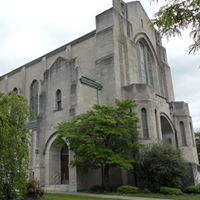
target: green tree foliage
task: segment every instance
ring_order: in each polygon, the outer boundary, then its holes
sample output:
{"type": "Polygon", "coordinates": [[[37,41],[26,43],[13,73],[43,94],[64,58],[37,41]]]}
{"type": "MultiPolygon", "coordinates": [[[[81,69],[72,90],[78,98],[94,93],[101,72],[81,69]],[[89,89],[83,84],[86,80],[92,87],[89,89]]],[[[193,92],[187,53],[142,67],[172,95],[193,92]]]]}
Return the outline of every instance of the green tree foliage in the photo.
{"type": "Polygon", "coordinates": [[[140,169],[140,179],[143,180],[143,185],[153,191],[159,191],[159,188],[163,186],[166,187],[176,187],[178,188],[182,186],[182,181],[186,173],[186,165],[179,151],[175,149],[171,146],[166,144],[162,144],[158,143],[159,144],[156,144],[145,147],[139,160],[138,169],[140,169]]]}
{"type": "Polygon", "coordinates": [[[200,132],[196,132],[195,134],[196,142],[197,151],[199,162],[200,160],[200,132]]]}
{"type": "MultiPolygon", "coordinates": [[[[28,118],[29,114],[29,107],[27,102],[25,98],[12,92],[13,93],[6,94],[0,93],[0,199],[6,199],[10,197],[4,196],[3,198],[3,190],[9,190],[10,195],[16,189],[22,189],[25,185],[27,177],[28,161],[28,136],[27,131],[25,128],[26,119],[28,118]]],[[[4,195],[9,195],[8,193],[4,195]]]]}
{"type": "Polygon", "coordinates": [[[59,138],[66,138],[70,143],[70,149],[75,152],[75,157],[71,164],[74,166],[78,166],[83,172],[87,172],[91,168],[95,169],[100,167],[102,171],[102,186],[106,188],[109,186],[109,171],[111,166],[115,166],[119,167],[123,169],[132,170],[134,163],[134,156],[138,150],[140,146],[138,139],[138,118],[136,113],[131,111],[135,107],[135,103],[131,100],[118,101],[117,99],[115,106],[105,105],[95,105],[92,110],[85,113],[77,116],[70,122],[66,122],[60,123],[57,127],[59,138]]]}
{"type": "MultiPolygon", "coordinates": [[[[167,4],[160,8],[160,9],[156,14],[154,19],[152,20],[153,24],[157,26],[159,31],[167,36],[170,36],[181,35],[181,31],[189,27],[191,30],[190,35],[193,39],[193,43],[189,47],[189,53],[193,52],[193,53],[197,52],[200,48],[200,0],[166,0],[167,4]]],[[[155,1],[159,1],[157,0],[152,0],[155,1]]]]}

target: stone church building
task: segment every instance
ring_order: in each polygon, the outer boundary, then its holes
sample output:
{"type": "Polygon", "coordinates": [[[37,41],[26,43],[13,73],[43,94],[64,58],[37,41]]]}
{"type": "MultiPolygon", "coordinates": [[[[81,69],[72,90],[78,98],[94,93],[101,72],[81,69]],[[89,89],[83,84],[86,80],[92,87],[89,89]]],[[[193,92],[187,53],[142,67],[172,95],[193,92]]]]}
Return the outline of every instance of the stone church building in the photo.
{"type": "MultiPolygon", "coordinates": [[[[28,99],[33,112],[33,115],[28,125],[30,133],[30,176],[39,180],[41,184],[48,189],[57,190],[75,191],[81,189],[101,184],[101,174],[99,170],[91,171],[86,175],[82,175],[77,168],[73,168],[68,164],[73,158],[73,152],[70,151],[68,142],[63,148],[58,147],[55,142],[57,136],[56,134],[55,125],[60,122],[71,119],[76,115],[84,112],[91,108],[95,103],[106,104],[111,104],[117,99],[134,99],[137,104],[136,112],[140,118],[140,134],[141,139],[144,144],[160,141],[164,141],[180,149],[186,161],[192,164],[192,177],[196,183],[199,181],[197,166],[198,166],[198,160],[191,118],[189,112],[188,106],[184,101],[179,102],[175,102],[170,68],[167,61],[166,50],[162,45],[160,34],[154,29],[150,29],[148,24],[149,19],[145,11],[139,1],[135,1],[126,3],[120,0],[113,0],[113,7],[96,16],[96,29],[91,32],[40,57],[0,77],[0,91],[6,93],[12,91],[25,95],[28,99]]],[[[124,170],[114,169],[111,175],[112,185],[128,184],[131,183],[132,179],[124,170]]]]}

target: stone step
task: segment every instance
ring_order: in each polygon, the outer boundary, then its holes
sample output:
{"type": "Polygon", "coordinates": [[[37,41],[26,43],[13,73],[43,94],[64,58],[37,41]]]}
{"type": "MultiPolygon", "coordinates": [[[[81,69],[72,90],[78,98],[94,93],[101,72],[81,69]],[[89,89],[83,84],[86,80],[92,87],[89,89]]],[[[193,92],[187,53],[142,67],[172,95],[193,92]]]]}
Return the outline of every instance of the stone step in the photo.
{"type": "Polygon", "coordinates": [[[51,191],[59,191],[68,192],[69,190],[69,185],[65,185],[62,184],[58,185],[45,185],[43,188],[46,192],[51,191]]]}

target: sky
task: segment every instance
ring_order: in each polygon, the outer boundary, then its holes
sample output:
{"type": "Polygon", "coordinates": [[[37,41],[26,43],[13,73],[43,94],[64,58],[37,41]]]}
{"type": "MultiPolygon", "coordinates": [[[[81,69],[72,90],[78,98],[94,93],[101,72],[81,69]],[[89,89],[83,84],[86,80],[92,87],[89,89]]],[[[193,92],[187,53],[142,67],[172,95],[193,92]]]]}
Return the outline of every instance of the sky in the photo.
{"type": "MultiPolygon", "coordinates": [[[[104,11],[112,6],[112,0],[39,0],[0,0],[0,76],[10,71],[19,67],[24,64],[65,44],[95,29],[95,16],[104,11]]],[[[181,37],[170,38],[169,40],[163,39],[163,46],[167,48],[168,62],[171,67],[175,96],[176,101],[184,101],[189,103],[190,113],[193,119],[193,124],[195,131],[200,131],[200,94],[199,90],[200,84],[200,52],[195,55],[192,54],[188,55],[188,47],[191,42],[189,36],[189,31],[185,31],[181,37]]],[[[154,14],[162,4],[153,3],[149,0],[140,0],[150,19],[152,19],[154,14]]],[[[125,0],[125,2],[130,2],[129,0],[125,0]]]]}

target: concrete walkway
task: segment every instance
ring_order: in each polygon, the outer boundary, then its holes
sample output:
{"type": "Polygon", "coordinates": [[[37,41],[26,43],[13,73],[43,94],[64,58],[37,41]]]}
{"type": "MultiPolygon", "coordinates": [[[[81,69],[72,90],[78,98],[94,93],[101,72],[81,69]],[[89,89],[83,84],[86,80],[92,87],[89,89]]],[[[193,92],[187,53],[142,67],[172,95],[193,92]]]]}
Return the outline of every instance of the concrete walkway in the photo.
{"type": "MultiPolygon", "coordinates": [[[[95,197],[106,198],[110,198],[118,200],[122,199],[125,200],[166,200],[164,199],[154,198],[138,197],[123,196],[117,195],[112,195],[96,194],[87,193],[77,192],[73,192],[75,193],[69,192],[64,192],[52,191],[48,193],[59,193],[68,194],[79,195],[86,196],[95,197]]],[[[169,199],[168,199],[167,200],[171,200],[169,199]]]]}

